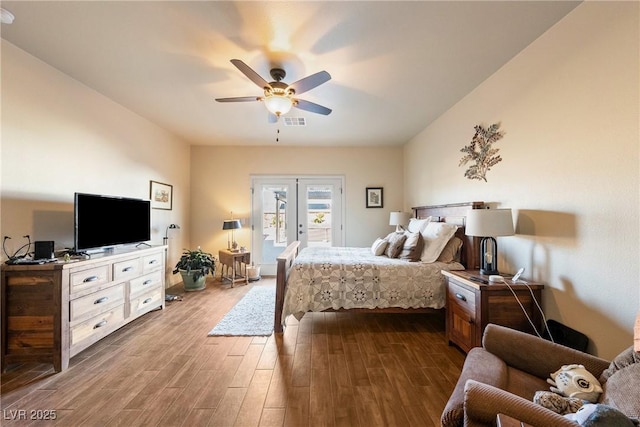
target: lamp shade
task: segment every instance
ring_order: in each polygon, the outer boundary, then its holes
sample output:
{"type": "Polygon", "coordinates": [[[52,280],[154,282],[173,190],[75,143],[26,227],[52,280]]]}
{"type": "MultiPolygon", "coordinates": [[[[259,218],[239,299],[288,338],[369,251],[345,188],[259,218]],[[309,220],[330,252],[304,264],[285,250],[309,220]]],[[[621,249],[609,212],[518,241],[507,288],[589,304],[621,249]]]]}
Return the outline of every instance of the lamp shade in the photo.
{"type": "Polygon", "coordinates": [[[241,228],[241,224],[240,220],[236,219],[234,220],[224,220],[223,225],[223,230],[230,230],[239,229],[241,228]]]}
{"type": "Polygon", "coordinates": [[[289,112],[292,106],[292,101],[289,97],[281,95],[272,95],[265,98],[264,101],[267,109],[274,115],[279,116],[285,114],[289,112]]]}
{"type": "Polygon", "coordinates": [[[406,212],[390,212],[389,223],[389,225],[395,226],[400,225],[400,226],[404,226],[408,225],[410,218],[410,214],[406,212]]]}
{"type": "Polygon", "coordinates": [[[474,209],[467,212],[466,219],[465,234],[471,236],[486,237],[509,236],[514,234],[514,229],[511,209],[474,209]]]}

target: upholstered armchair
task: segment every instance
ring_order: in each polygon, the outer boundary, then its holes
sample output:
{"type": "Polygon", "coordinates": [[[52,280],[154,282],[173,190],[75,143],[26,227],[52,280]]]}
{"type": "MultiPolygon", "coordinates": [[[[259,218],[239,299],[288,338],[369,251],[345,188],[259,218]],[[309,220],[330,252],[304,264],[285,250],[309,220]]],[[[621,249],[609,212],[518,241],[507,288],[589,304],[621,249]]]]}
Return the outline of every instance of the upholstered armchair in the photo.
{"type": "Polygon", "coordinates": [[[464,426],[494,426],[497,414],[501,413],[536,427],[560,426],[575,427],[576,423],[554,412],[532,402],[535,391],[550,390],[546,379],[563,365],[581,364],[600,381],[604,390],[598,402],[614,406],[630,417],[640,417],[640,400],[637,395],[640,388],[640,355],[631,347],[624,351],[611,362],[534,336],[490,323],[485,329],[482,346],[472,349],[468,354],[458,381],[441,417],[443,427],[464,426]]]}

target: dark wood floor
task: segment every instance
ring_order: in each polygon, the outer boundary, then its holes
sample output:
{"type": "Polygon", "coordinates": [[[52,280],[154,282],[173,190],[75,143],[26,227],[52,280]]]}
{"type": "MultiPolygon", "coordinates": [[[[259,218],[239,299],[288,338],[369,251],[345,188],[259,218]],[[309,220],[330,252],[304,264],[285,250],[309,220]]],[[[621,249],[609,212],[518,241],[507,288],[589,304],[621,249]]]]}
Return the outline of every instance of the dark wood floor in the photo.
{"type": "MultiPolygon", "coordinates": [[[[1,376],[1,425],[126,426],[357,426],[439,426],[439,417],[460,372],[465,355],[444,341],[444,314],[388,314],[318,313],[305,315],[299,323],[292,317],[284,334],[267,337],[208,337],[207,333],[251,287],[273,284],[273,279],[263,279],[253,285],[230,288],[212,280],[205,291],[184,294],[183,301],[167,303],[166,309],[150,313],[124,327],[72,359],[68,370],[55,374],[49,365],[12,365],[1,376]],[[56,421],[34,421],[29,418],[50,415],[55,410],[56,421]]],[[[179,289],[170,289],[170,293],[184,293],[179,289]]]]}

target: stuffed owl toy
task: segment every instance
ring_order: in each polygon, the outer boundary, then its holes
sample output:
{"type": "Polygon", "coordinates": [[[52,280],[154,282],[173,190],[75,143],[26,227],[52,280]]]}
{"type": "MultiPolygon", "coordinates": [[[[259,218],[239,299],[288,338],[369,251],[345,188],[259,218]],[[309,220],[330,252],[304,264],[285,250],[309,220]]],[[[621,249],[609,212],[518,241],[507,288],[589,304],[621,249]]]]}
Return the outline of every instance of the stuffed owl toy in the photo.
{"type": "Polygon", "coordinates": [[[598,380],[589,372],[585,369],[583,365],[573,364],[571,365],[564,365],[557,371],[551,374],[547,382],[551,385],[550,390],[563,396],[585,400],[595,404],[603,390],[598,380]]]}

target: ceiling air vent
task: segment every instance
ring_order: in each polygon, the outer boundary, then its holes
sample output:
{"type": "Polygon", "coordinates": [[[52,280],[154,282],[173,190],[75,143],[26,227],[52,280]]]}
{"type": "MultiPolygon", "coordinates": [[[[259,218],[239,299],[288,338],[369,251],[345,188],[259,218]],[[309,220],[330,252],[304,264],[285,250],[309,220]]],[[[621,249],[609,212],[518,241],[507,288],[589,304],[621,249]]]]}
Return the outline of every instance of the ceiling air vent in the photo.
{"type": "Polygon", "coordinates": [[[306,122],[305,118],[301,117],[295,118],[297,117],[283,117],[284,119],[284,125],[287,126],[306,126],[306,122]]]}

